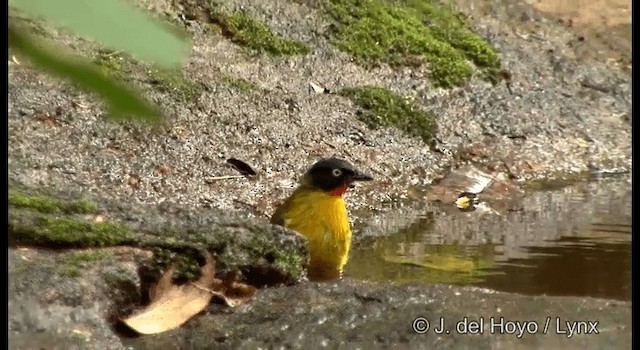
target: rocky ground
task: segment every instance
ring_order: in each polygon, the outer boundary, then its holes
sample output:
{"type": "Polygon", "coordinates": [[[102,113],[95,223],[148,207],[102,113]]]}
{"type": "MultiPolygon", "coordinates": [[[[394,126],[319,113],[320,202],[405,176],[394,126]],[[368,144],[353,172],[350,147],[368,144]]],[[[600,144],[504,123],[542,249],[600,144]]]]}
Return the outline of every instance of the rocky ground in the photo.
{"type": "MultiPolygon", "coordinates": [[[[101,52],[95,44],[34,23],[40,34],[100,64],[107,73],[138,87],[169,116],[162,128],[152,129],[133,124],[105,123],[105,107],[92,96],[32,69],[22,57],[9,64],[9,176],[13,187],[36,193],[46,190],[59,196],[73,193],[96,199],[105,218],[128,225],[133,232],[150,231],[132,240],[139,247],[86,258],[95,264],[60,264],[76,253],[44,250],[34,247],[33,237],[44,237],[44,245],[70,239],[40,234],[54,231],[15,230],[22,222],[50,222],[52,213],[40,208],[27,215],[16,208],[34,209],[34,205],[13,205],[9,231],[25,233],[9,251],[11,348],[80,348],[89,344],[98,348],[133,348],[225,346],[251,348],[279,343],[300,347],[317,342],[332,346],[339,338],[345,345],[381,347],[392,344],[469,348],[481,344],[487,348],[591,346],[595,343],[627,348],[630,341],[630,303],[568,298],[525,297],[472,289],[430,285],[406,287],[346,280],[337,284],[303,284],[261,290],[255,302],[232,311],[212,305],[206,315],[191,322],[184,329],[158,336],[122,340],[110,326],[113,305],[131,305],[137,300],[136,256],[158,242],[141,239],[170,227],[200,226],[200,233],[230,234],[239,230],[251,237],[268,231],[264,217],[293,188],[297,176],[320,156],[339,155],[374,175],[377,181],[359,187],[348,196],[349,205],[358,220],[375,222],[373,215],[389,215],[388,203],[423,195],[428,185],[462,164],[471,163],[488,171],[501,171],[516,180],[548,179],[581,176],[588,172],[626,172],[631,166],[630,8],[597,1],[567,10],[550,2],[467,1],[456,4],[470,20],[470,28],[499,52],[502,79],[495,85],[483,79],[479,70],[469,79],[451,88],[438,87],[430,65],[365,64],[337,47],[331,36],[334,27],[319,1],[228,1],[218,10],[239,13],[265,23],[276,36],[302,42],[309,52],[291,55],[258,54],[224,36],[209,13],[203,20],[202,10],[211,10],[209,2],[148,0],[141,3],[157,14],[184,26],[193,38],[193,51],[182,73],[162,73],[115,53],[101,52]],[[411,321],[422,314],[454,320],[496,314],[512,320],[542,320],[550,314],[574,320],[600,320],[600,335],[567,336],[441,336],[412,334],[411,321]],[[396,102],[401,113],[417,110],[438,124],[434,137],[426,141],[401,124],[373,128],[363,117],[363,107],[339,91],[367,86],[383,87],[385,99],[396,94],[413,105],[408,109],[396,102]],[[230,156],[246,161],[260,173],[256,179],[215,179],[219,176],[238,174],[224,162],[230,156]],[[337,93],[310,93],[311,82],[337,93]],[[207,232],[203,227],[217,221],[228,223],[207,232]],[[257,217],[249,225],[242,216],[257,217]]],[[[270,245],[274,252],[281,247],[300,247],[285,238],[270,245]]],[[[250,245],[231,243],[229,249],[245,252],[250,245]]],[[[258,256],[248,255],[249,267],[258,264],[258,256]]],[[[89,220],[74,211],[69,220],[89,220]]],[[[282,268],[277,257],[265,262],[282,268]]],[[[228,260],[230,266],[244,266],[237,261],[228,260]]],[[[220,242],[204,239],[209,247],[220,242]]],[[[275,237],[289,237],[279,230],[275,237]]]]}
{"type": "MultiPolygon", "coordinates": [[[[269,212],[291,190],[297,177],[317,158],[334,154],[344,157],[375,176],[379,180],[361,188],[349,198],[353,208],[389,201],[406,193],[408,185],[427,185],[453,165],[469,160],[523,179],[545,175],[549,178],[595,170],[623,171],[630,169],[630,74],[624,63],[608,60],[607,51],[582,57],[578,52],[596,50],[591,43],[607,39],[581,35],[523,3],[480,2],[465,9],[472,17],[473,28],[500,52],[501,65],[511,74],[510,90],[504,82],[495,86],[475,77],[460,87],[446,90],[430,86],[427,66],[414,69],[384,65],[367,69],[328,43],[324,33],[328,24],[313,6],[287,1],[243,2],[226,4],[228,8],[240,9],[270,26],[279,35],[304,42],[312,50],[306,56],[253,56],[196,20],[186,21],[194,39],[192,53],[184,72],[185,79],[199,87],[189,91],[190,99],[184,99],[185,88],[154,83],[135,68],[127,73],[171,116],[164,129],[153,131],[140,127],[103,123],[104,109],[91,97],[23,66],[11,65],[9,87],[10,177],[26,184],[51,187],[72,186],[103,196],[153,204],[169,199],[185,204],[232,210],[269,212]],[[348,98],[332,94],[309,94],[310,81],[335,91],[343,88],[371,85],[382,87],[411,99],[435,115],[438,127],[436,151],[395,128],[370,129],[355,116],[358,110],[348,98]],[[237,174],[223,161],[231,156],[252,164],[261,175],[257,180],[210,180],[215,176],[237,174]]],[[[97,56],[90,44],[51,29],[47,34],[90,56],[97,56]]],[[[170,2],[151,1],[148,7],[173,19],[185,15],[170,2]]]]}
{"type": "MultiPolygon", "coordinates": [[[[55,302],[25,297],[10,297],[10,344],[13,349],[53,348],[66,349],[94,348],[109,349],[131,348],[135,349],[268,348],[281,346],[295,348],[321,347],[338,348],[386,348],[390,346],[407,346],[413,348],[489,349],[575,348],[628,348],[631,343],[631,310],[628,303],[586,298],[534,297],[500,293],[482,289],[450,287],[442,285],[401,287],[385,284],[373,284],[347,279],[337,284],[304,282],[291,287],[263,289],[252,302],[233,310],[214,304],[201,316],[188,322],[182,329],[153,336],[118,338],[104,319],[111,305],[122,300],[123,296],[109,292],[108,297],[92,285],[76,285],[67,300],[57,297],[55,302]],[[491,316],[497,321],[504,316],[504,321],[537,322],[537,334],[497,334],[499,328],[491,328],[491,316]],[[442,316],[450,333],[437,335],[432,328],[426,334],[416,334],[411,327],[417,317],[426,317],[435,328],[442,316]],[[598,321],[598,334],[578,334],[568,337],[566,321],[598,321]],[[483,334],[465,334],[456,332],[456,324],[466,317],[471,321],[485,320],[483,334]],[[546,334],[542,334],[548,316],[552,318],[546,334]]],[[[29,282],[45,290],[60,283],[49,275],[35,270],[29,282]]]]}

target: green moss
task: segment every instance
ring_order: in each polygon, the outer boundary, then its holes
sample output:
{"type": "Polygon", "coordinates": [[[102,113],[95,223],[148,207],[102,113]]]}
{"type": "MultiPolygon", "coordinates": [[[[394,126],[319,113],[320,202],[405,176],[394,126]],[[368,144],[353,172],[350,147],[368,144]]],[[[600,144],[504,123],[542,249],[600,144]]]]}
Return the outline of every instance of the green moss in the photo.
{"type": "Polygon", "coordinates": [[[301,276],[303,272],[303,268],[306,264],[306,260],[304,255],[302,255],[298,252],[288,251],[277,251],[275,255],[274,266],[281,271],[290,273],[293,276],[301,276]]]}
{"type": "Polygon", "coordinates": [[[52,197],[39,195],[35,196],[27,195],[14,190],[11,190],[9,194],[9,205],[20,208],[26,208],[38,211],[42,213],[54,213],[58,212],[69,213],[87,214],[96,213],[98,209],[95,203],[85,199],[81,199],[69,201],[63,201],[52,197]]]}
{"type": "Polygon", "coordinates": [[[130,242],[132,238],[132,232],[126,227],[120,224],[112,222],[91,222],[85,219],[69,217],[62,217],[19,210],[9,210],[9,230],[10,240],[16,243],[40,245],[55,247],[97,247],[121,245],[130,242]]]}
{"type": "Polygon", "coordinates": [[[119,288],[122,284],[129,283],[133,280],[135,280],[135,276],[132,272],[121,266],[112,271],[107,271],[104,275],[104,280],[106,284],[110,287],[115,289],[119,288]]]}
{"type": "Polygon", "coordinates": [[[249,81],[242,78],[237,78],[226,74],[221,77],[222,82],[232,88],[242,92],[248,92],[258,90],[258,87],[254,83],[249,81]]]}
{"type": "MultiPolygon", "coordinates": [[[[216,257],[216,270],[222,273],[229,271],[248,271],[251,275],[247,280],[263,285],[295,282],[301,275],[306,254],[304,242],[296,236],[288,236],[277,232],[268,226],[248,224],[240,219],[234,227],[213,227],[209,224],[179,221],[164,222],[153,218],[158,214],[152,210],[135,215],[144,215],[144,225],[133,229],[115,221],[97,222],[77,212],[89,212],[81,200],[64,201],[43,195],[31,196],[15,190],[18,186],[12,186],[9,214],[8,237],[11,245],[28,245],[51,248],[82,248],[129,245],[145,249],[151,249],[156,253],[152,262],[158,272],[163,271],[170,264],[177,264],[174,279],[181,281],[197,279],[200,275],[206,250],[216,257]]],[[[93,261],[97,256],[84,254],[71,256],[65,264],[61,264],[61,272],[68,276],[80,276],[87,262],[93,261]]],[[[104,204],[104,216],[117,217],[124,209],[104,204]]]]}
{"type": "Polygon", "coordinates": [[[298,249],[274,249],[274,245],[264,244],[269,241],[263,237],[269,237],[269,232],[263,231],[264,236],[255,236],[254,239],[242,243],[242,248],[249,253],[252,258],[256,260],[264,258],[269,259],[271,264],[275,269],[276,271],[285,272],[293,276],[301,276],[301,275],[306,264],[306,255],[302,254],[298,249]]]}
{"type": "Polygon", "coordinates": [[[101,51],[93,58],[93,63],[97,65],[105,75],[107,75],[121,81],[129,81],[133,72],[134,60],[127,55],[114,51],[101,51]]]}
{"type": "Polygon", "coordinates": [[[79,268],[75,266],[65,265],[61,267],[61,272],[64,276],[73,278],[82,276],[82,272],[80,268],[79,268]]]}
{"type": "Polygon", "coordinates": [[[94,263],[102,260],[112,255],[108,252],[102,251],[89,251],[85,252],[76,252],[69,255],[65,258],[63,263],[66,264],[78,266],[84,266],[88,263],[94,263]]]}
{"type": "Polygon", "coordinates": [[[161,248],[155,248],[153,251],[153,257],[152,272],[160,276],[169,266],[173,265],[175,268],[173,279],[178,283],[182,283],[189,281],[197,280],[201,275],[201,267],[197,257],[192,254],[185,254],[185,252],[179,252],[161,248]]]}
{"type": "Polygon", "coordinates": [[[95,251],[91,252],[77,252],[69,255],[63,259],[61,267],[61,272],[65,275],[69,277],[78,277],[82,275],[82,271],[88,267],[89,265],[100,261],[111,255],[108,252],[95,251]]]}
{"type": "Polygon", "coordinates": [[[158,240],[149,239],[144,241],[140,245],[154,249],[154,257],[147,267],[157,276],[171,264],[175,265],[174,280],[179,283],[199,278],[201,271],[201,266],[204,262],[204,251],[212,252],[216,259],[216,271],[223,273],[231,271],[239,271],[246,273],[245,277],[258,285],[271,285],[283,283],[291,283],[299,279],[304,269],[304,262],[307,257],[304,243],[299,241],[279,242],[273,231],[262,226],[246,227],[246,235],[241,228],[237,234],[226,230],[214,230],[199,228],[185,228],[181,231],[167,230],[158,235],[158,240]],[[182,239],[186,234],[188,241],[182,239]]]}
{"type": "Polygon", "coordinates": [[[358,118],[372,128],[385,127],[396,127],[410,135],[419,137],[427,143],[431,143],[437,130],[436,120],[434,116],[419,109],[406,101],[400,96],[386,89],[375,87],[367,86],[365,87],[342,89],[341,94],[351,99],[360,109],[358,112],[358,118]]]}
{"type": "Polygon", "coordinates": [[[463,84],[472,74],[472,68],[466,61],[472,61],[481,71],[481,76],[490,81],[495,82],[499,79],[500,62],[496,51],[485,41],[470,30],[464,18],[450,7],[439,4],[433,0],[407,0],[402,2],[387,0],[326,0],[324,8],[327,13],[335,22],[332,41],[339,49],[352,55],[362,63],[385,62],[394,65],[413,65],[427,62],[432,72],[431,77],[435,86],[449,87],[463,84]]]}
{"type": "Polygon", "coordinates": [[[155,69],[151,68],[148,72],[151,83],[157,86],[159,91],[176,93],[187,100],[195,100],[200,94],[202,89],[201,85],[194,82],[186,78],[181,70],[177,69],[155,69]]]}
{"type": "Polygon", "coordinates": [[[266,53],[273,56],[294,55],[304,55],[309,53],[309,48],[302,42],[280,38],[269,29],[266,25],[243,14],[228,14],[220,12],[216,10],[212,10],[210,16],[213,23],[221,30],[223,35],[234,43],[260,53],[266,53]]]}

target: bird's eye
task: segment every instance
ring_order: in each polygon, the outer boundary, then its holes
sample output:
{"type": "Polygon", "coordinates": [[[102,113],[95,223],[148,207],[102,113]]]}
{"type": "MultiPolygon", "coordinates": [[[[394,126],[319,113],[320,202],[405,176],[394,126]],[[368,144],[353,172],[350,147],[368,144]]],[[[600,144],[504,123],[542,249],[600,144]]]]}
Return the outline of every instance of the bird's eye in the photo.
{"type": "Polygon", "coordinates": [[[332,175],[335,177],[340,177],[342,174],[342,170],[338,168],[334,168],[332,171],[332,175]]]}

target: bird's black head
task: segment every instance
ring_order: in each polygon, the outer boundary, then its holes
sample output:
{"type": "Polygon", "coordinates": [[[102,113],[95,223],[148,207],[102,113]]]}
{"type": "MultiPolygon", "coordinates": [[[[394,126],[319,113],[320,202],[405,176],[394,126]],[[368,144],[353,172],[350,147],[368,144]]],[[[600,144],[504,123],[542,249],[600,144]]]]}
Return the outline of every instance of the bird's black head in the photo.
{"type": "Polygon", "coordinates": [[[355,168],[352,164],[344,160],[336,158],[326,158],[318,161],[308,170],[304,177],[304,183],[331,193],[335,195],[341,195],[356,181],[370,181],[374,179],[370,176],[361,172],[355,168]]]}

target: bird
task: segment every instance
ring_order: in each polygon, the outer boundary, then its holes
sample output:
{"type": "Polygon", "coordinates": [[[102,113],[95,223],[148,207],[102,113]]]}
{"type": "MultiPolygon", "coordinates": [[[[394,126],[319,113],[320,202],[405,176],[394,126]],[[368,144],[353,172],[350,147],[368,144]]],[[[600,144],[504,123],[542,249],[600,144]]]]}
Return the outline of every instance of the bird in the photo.
{"type": "Polygon", "coordinates": [[[373,177],[356,169],[349,161],[332,157],[318,160],[308,169],[300,179],[298,187],[277,207],[270,220],[271,223],[291,229],[307,238],[309,254],[309,263],[307,267],[307,278],[318,281],[339,279],[347,262],[351,245],[352,235],[346,204],[343,196],[349,188],[355,187],[355,182],[372,181],[373,177]]]}

